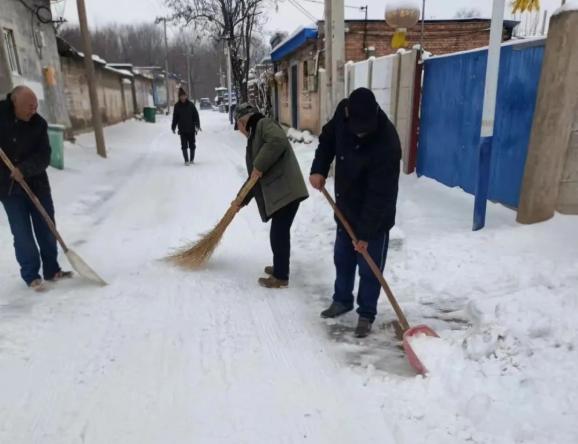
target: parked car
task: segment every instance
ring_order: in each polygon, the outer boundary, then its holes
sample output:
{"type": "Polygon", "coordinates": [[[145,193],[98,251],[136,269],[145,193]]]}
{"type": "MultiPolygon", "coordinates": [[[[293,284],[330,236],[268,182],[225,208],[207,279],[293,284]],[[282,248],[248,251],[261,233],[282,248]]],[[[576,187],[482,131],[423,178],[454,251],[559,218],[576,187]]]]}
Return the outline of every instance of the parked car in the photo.
{"type": "Polygon", "coordinates": [[[208,109],[212,109],[212,105],[210,99],[208,98],[201,98],[200,101],[200,109],[203,110],[208,109]]]}

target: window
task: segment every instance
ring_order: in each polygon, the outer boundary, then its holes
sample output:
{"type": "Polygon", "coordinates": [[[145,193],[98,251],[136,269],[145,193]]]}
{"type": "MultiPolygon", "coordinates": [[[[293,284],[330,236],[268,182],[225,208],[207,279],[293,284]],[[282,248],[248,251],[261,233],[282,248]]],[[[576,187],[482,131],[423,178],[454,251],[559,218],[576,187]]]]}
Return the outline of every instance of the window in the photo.
{"type": "Polygon", "coordinates": [[[304,91],[308,91],[309,76],[309,72],[308,67],[309,69],[309,64],[308,60],[304,60],[306,61],[303,61],[303,85],[302,90],[304,91]]]}
{"type": "Polygon", "coordinates": [[[13,74],[21,74],[20,64],[18,58],[17,49],[15,43],[14,34],[12,30],[8,29],[3,29],[3,35],[8,61],[8,65],[10,69],[13,74]]]}

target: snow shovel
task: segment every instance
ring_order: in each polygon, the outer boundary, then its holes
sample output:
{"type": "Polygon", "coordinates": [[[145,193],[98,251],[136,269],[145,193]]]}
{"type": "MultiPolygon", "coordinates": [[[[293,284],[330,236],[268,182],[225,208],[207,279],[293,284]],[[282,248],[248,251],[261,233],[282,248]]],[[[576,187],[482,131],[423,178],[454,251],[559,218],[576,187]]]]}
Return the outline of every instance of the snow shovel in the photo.
{"type": "MultiPolygon", "coordinates": [[[[427,370],[412,348],[410,342],[411,338],[415,336],[422,335],[439,337],[430,327],[423,325],[412,327],[411,328],[393,293],[379,268],[366,250],[361,254],[380,283],[385,292],[390,303],[398,319],[402,332],[403,346],[410,364],[419,374],[426,374],[427,370]]],[[[321,191],[333,209],[337,217],[355,244],[359,241],[353,229],[341,211],[332,197],[328,192],[324,186],[321,191]]]]}
{"type": "MultiPolygon", "coordinates": [[[[108,284],[93,270],[92,270],[80,256],[72,250],[70,250],[58,232],[52,219],[46,211],[37,197],[32,191],[26,182],[23,180],[18,182],[33,203],[47,224],[50,230],[59,243],[73,269],[81,276],[99,285],[104,286],[108,284]]],[[[4,152],[0,147],[0,157],[12,173],[16,168],[4,152]]]]}

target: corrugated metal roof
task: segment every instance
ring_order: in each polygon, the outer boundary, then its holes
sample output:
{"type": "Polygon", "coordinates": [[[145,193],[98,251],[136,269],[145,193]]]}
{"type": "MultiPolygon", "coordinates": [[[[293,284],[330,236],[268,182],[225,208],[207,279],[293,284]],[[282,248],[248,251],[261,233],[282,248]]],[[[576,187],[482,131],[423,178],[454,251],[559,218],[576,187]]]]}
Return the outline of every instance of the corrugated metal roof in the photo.
{"type": "Polygon", "coordinates": [[[298,49],[311,39],[316,39],[318,35],[317,29],[309,27],[310,28],[300,28],[294,33],[274,48],[271,54],[271,60],[274,62],[279,61],[298,49]]]}

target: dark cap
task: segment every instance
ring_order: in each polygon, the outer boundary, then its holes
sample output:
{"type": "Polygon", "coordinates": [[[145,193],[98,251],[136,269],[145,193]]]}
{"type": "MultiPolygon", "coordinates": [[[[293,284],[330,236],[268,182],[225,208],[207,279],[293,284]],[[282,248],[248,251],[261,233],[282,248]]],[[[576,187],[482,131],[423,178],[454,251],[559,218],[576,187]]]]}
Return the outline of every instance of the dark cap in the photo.
{"type": "Polygon", "coordinates": [[[187,94],[185,90],[181,87],[178,90],[178,97],[187,96],[187,94]]]}
{"type": "Polygon", "coordinates": [[[243,117],[247,115],[258,113],[259,111],[257,108],[250,104],[245,102],[235,107],[234,113],[234,117],[236,121],[243,117]]]}
{"type": "Polygon", "coordinates": [[[379,107],[373,92],[366,88],[358,88],[350,94],[347,107],[348,127],[355,134],[368,134],[376,131],[378,123],[378,113],[379,107]]]}

